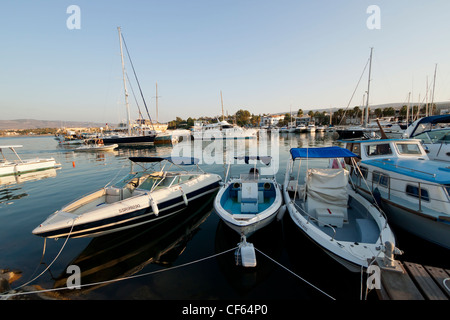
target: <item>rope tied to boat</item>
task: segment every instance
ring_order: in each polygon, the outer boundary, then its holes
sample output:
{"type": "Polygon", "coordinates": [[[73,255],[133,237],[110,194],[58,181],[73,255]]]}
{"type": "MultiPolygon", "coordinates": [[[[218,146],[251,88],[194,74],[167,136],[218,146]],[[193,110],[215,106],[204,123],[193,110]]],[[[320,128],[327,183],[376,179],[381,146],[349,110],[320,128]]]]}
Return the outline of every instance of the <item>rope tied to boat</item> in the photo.
{"type": "MultiPolygon", "coordinates": [[[[50,268],[58,258],[62,252],[66,245],[72,233],[75,223],[79,218],[80,217],[77,217],[73,219],[72,225],[68,235],[67,236],[63,245],[56,256],[50,264],[38,275],[27,282],[21,285],[20,286],[5,292],[1,293],[0,294],[0,295],[4,295],[8,297],[12,295],[17,295],[15,294],[7,294],[7,292],[15,291],[26,286],[36,280],[43,275],[46,271],[50,269],[50,268]]],[[[43,252],[41,256],[41,259],[38,265],[33,273],[31,277],[35,274],[37,270],[42,263],[43,258],[45,254],[46,248],[46,239],[48,238],[44,238],[44,241],[43,252]]]]}

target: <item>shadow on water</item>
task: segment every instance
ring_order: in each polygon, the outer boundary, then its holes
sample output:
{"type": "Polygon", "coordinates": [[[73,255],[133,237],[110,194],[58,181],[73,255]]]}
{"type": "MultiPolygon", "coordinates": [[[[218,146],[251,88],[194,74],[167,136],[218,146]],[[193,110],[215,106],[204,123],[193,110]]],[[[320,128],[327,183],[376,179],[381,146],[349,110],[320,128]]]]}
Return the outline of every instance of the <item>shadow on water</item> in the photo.
{"type": "MultiPolygon", "coordinates": [[[[211,212],[211,207],[214,196],[206,197],[190,202],[190,207],[175,215],[154,223],[99,237],[92,240],[67,266],[74,265],[79,266],[81,273],[81,285],[94,284],[83,287],[79,290],[65,291],[65,297],[82,296],[86,298],[88,293],[112,283],[116,280],[137,275],[147,266],[151,264],[157,266],[154,271],[173,266],[178,258],[183,252],[191,239],[195,236],[199,226],[207,219],[211,212]]],[[[68,278],[72,275],[63,272],[54,280],[54,288],[66,287],[68,278]]]]}

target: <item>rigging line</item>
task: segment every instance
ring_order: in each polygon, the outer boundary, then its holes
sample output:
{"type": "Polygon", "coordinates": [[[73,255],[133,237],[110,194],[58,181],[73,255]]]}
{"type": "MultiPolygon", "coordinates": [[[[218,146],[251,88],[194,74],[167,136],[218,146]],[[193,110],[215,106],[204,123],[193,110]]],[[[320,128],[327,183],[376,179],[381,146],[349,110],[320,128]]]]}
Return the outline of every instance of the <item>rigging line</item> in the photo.
{"type": "Polygon", "coordinates": [[[124,38],[123,34],[121,34],[122,39],[126,49],[128,57],[130,61],[131,67],[132,65],[133,72],[135,76],[140,92],[143,102],[147,112],[147,114],[152,125],[153,130],[155,130],[153,126],[153,122],[149,113],[148,109],[143,93],[138,79],[135,70],[134,66],[132,62],[131,57],[128,50],[127,45],[124,38]]]}
{"type": "MultiPolygon", "coordinates": [[[[155,274],[173,270],[210,259],[235,250],[239,247],[235,247],[224,251],[207,257],[202,258],[189,262],[176,266],[171,267],[166,269],[162,269],[142,274],[134,275],[126,277],[109,280],[86,284],[81,284],[75,288],[80,288],[85,287],[105,284],[142,277],[155,274]]],[[[32,294],[47,292],[66,290],[70,290],[70,287],[62,287],[58,288],[39,290],[35,291],[19,292],[10,294],[3,295],[7,298],[12,296],[32,294]]]]}
{"type": "Polygon", "coordinates": [[[267,255],[258,249],[256,247],[255,250],[256,250],[266,257],[274,262],[292,274],[297,277],[301,280],[317,290],[322,293],[328,297],[333,300],[337,300],[319,288],[315,286],[295,273],[278,262],[267,255]]]}
{"type": "Polygon", "coordinates": [[[345,117],[347,110],[354,96],[362,78],[364,74],[368,64],[370,60],[370,57],[367,61],[362,73],[356,86],[350,99],[346,108],[344,112],[344,114],[339,123],[340,126],[342,122],[345,117]]]}

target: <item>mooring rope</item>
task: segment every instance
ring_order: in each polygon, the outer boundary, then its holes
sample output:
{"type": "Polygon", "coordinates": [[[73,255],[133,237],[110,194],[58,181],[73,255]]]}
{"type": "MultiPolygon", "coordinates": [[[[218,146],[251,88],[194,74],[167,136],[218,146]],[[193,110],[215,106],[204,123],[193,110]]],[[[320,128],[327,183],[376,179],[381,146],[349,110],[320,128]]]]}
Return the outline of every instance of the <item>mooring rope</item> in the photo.
{"type": "MultiPolygon", "coordinates": [[[[77,219],[73,219],[72,225],[69,233],[65,240],[65,241],[63,245],[58,253],[51,263],[38,275],[27,282],[18,287],[15,288],[7,291],[6,292],[14,291],[19,289],[29,284],[37,279],[41,276],[50,268],[60,255],[65,247],[70,236],[73,230],[73,228],[77,219]]],[[[40,260],[39,264],[33,273],[32,276],[35,274],[40,264],[42,264],[42,260],[45,254],[46,248],[46,239],[45,237],[44,243],[43,252],[41,256],[41,260],[40,260]]],[[[5,293],[1,293],[0,295],[9,296],[9,294],[5,293]]]]}
{"type": "MultiPolygon", "coordinates": [[[[80,289],[86,287],[99,285],[137,278],[156,274],[169,271],[201,262],[221,255],[237,249],[237,247],[232,248],[216,254],[189,262],[168,268],[135,275],[114,279],[97,282],[93,283],[76,285],[78,286],[75,287],[80,289]]],[[[59,288],[55,288],[33,291],[22,292],[0,295],[6,299],[13,296],[33,294],[48,292],[58,291],[65,290],[70,290],[70,287],[63,287],[59,288]]],[[[50,264],[39,276],[32,280],[27,283],[27,284],[36,279],[52,265],[50,264]]],[[[25,284],[13,290],[20,288],[26,285],[25,284]]],[[[57,259],[55,259],[52,263],[57,259]]]]}
{"type": "Polygon", "coordinates": [[[280,266],[284,269],[292,274],[307,284],[315,289],[328,297],[333,300],[337,300],[336,299],[322,290],[316,286],[312,284],[295,273],[272,258],[261,251],[259,249],[255,248],[255,250],[256,250],[269,259],[275,263],[280,266]]]}

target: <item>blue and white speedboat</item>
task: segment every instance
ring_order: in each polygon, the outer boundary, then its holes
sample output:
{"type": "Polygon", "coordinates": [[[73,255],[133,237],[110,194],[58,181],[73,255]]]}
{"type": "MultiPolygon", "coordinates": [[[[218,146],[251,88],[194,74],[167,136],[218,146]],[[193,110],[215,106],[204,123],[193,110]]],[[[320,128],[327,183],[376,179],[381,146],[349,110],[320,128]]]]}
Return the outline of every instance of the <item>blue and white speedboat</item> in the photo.
{"type": "Polygon", "coordinates": [[[384,214],[374,205],[355,191],[349,183],[349,172],[343,164],[343,158],[348,159],[358,157],[353,153],[341,147],[334,146],[319,148],[290,148],[291,156],[287,166],[283,189],[283,193],[286,206],[292,220],[305,236],[321,247],[325,252],[352,272],[360,272],[361,268],[366,268],[376,259],[385,257],[385,247],[388,242],[393,249],[395,245],[395,238],[384,214]],[[305,177],[302,183],[300,177],[305,177]]]}
{"type": "Polygon", "coordinates": [[[33,234],[49,238],[70,237],[74,238],[83,237],[94,237],[126,229],[160,220],[173,215],[183,210],[189,206],[196,206],[195,201],[202,201],[204,196],[211,195],[219,189],[220,175],[203,172],[198,166],[198,159],[192,158],[158,157],[130,157],[130,160],[142,166],[143,170],[133,171],[117,182],[85,196],[65,206],[51,215],[41,224],[33,230],[33,234]],[[181,166],[196,165],[197,170],[186,170],[181,166]],[[147,168],[145,164],[151,164],[147,168]]]}
{"type": "Polygon", "coordinates": [[[415,235],[446,248],[450,249],[450,167],[447,162],[430,160],[419,139],[381,139],[377,140],[364,140],[346,141],[346,148],[359,156],[361,160],[358,167],[352,167],[351,178],[352,182],[357,191],[370,200],[376,200],[385,210],[390,222],[415,235]]]}
{"type": "MultiPolygon", "coordinates": [[[[266,226],[274,220],[282,207],[283,201],[281,191],[281,187],[277,182],[274,175],[260,175],[258,168],[256,168],[256,161],[260,161],[267,165],[271,163],[271,157],[250,156],[244,157],[235,157],[235,159],[242,160],[247,164],[251,161],[255,161],[254,167],[251,168],[249,173],[244,173],[236,177],[225,178],[226,182],[219,190],[214,201],[214,209],[221,219],[231,228],[242,236],[249,237],[256,231],[266,226]]],[[[231,165],[229,163],[228,171],[231,165]]]]}

